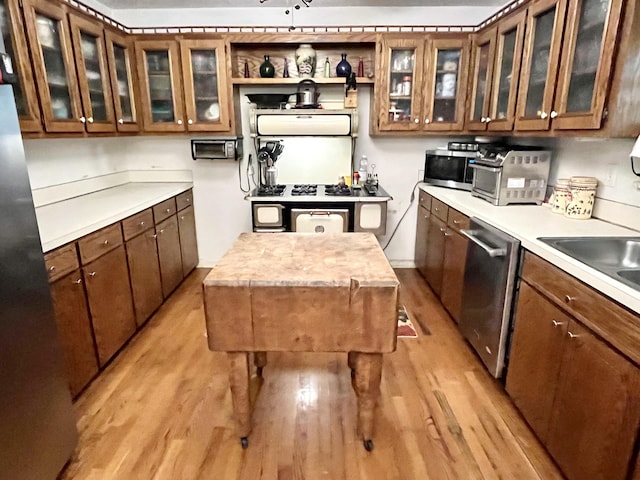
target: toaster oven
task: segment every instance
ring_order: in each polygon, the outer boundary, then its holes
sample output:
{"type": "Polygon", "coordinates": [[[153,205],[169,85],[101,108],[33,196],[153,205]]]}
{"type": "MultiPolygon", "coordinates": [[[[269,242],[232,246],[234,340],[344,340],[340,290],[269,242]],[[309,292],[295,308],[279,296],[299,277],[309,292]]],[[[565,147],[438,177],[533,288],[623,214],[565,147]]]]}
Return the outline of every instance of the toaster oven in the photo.
{"type": "Polygon", "coordinates": [[[192,160],[204,159],[209,160],[238,160],[242,158],[242,137],[236,138],[202,139],[192,139],[191,144],[192,160]]]}

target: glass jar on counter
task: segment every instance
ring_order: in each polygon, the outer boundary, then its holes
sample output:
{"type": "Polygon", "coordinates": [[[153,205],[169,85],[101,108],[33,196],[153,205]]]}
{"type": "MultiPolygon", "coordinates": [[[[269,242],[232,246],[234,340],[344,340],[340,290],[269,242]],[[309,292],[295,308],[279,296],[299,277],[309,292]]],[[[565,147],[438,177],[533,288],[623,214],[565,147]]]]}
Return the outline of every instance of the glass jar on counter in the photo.
{"type": "Polygon", "coordinates": [[[588,219],[592,216],[598,182],[595,177],[571,177],[570,181],[571,199],[567,204],[564,214],[567,217],[577,219],[588,219]]]}
{"type": "Polygon", "coordinates": [[[566,209],[567,204],[571,201],[570,179],[562,178],[557,180],[556,184],[553,191],[553,197],[552,212],[557,213],[564,214],[566,209]]]}

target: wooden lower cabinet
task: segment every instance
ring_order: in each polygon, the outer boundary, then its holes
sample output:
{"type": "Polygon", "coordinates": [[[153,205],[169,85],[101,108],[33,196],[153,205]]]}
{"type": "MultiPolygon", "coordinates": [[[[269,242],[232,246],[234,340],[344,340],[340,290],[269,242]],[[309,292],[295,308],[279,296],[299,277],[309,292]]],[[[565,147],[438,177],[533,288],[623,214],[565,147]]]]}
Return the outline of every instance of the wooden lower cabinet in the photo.
{"type": "Polygon", "coordinates": [[[426,274],[427,255],[427,246],[429,223],[429,217],[430,215],[429,210],[420,205],[418,207],[416,231],[415,256],[414,254],[416,268],[426,279],[427,273],[426,274]]]}
{"type": "Polygon", "coordinates": [[[80,392],[99,371],[91,324],[80,270],[76,270],[71,273],[52,283],[50,287],[58,332],[63,352],[65,368],[71,393],[74,398],[80,392]]]}
{"type": "Polygon", "coordinates": [[[506,384],[506,388],[523,415],[566,475],[571,480],[623,480],[629,475],[640,422],[640,369],[561,310],[523,281],[521,286],[506,384]]]}
{"type": "Polygon", "coordinates": [[[464,275],[468,243],[467,239],[455,230],[447,229],[445,236],[445,243],[442,276],[442,281],[440,298],[442,303],[456,322],[459,321],[462,307],[462,303],[464,275]]]}
{"type": "Polygon", "coordinates": [[[441,292],[445,244],[446,223],[435,216],[432,212],[429,218],[429,224],[427,234],[427,246],[425,268],[425,277],[434,292],[439,296],[441,292]]]}
{"type": "Polygon", "coordinates": [[[163,302],[163,297],[155,230],[152,228],[126,242],[127,255],[136,322],[138,326],[142,325],[163,302]]]}
{"type": "Polygon", "coordinates": [[[120,245],[115,249],[95,260],[83,268],[83,274],[86,284],[86,289],[100,365],[103,366],[122,346],[133,334],[136,329],[136,325],[126,257],[124,246],[120,245]]]}
{"type": "Polygon", "coordinates": [[[169,296],[173,291],[181,282],[183,278],[183,269],[181,255],[180,237],[179,234],[177,216],[173,215],[156,225],[158,252],[162,284],[162,291],[165,298],[169,296]]]}
{"type": "Polygon", "coordinates": [[[193,207],[190,206],[177,213],[178,220],[183,276],[186,277],[197,265],[199,261],[198,251],[197,247],[196,230],[194,211],[193,207]]]}

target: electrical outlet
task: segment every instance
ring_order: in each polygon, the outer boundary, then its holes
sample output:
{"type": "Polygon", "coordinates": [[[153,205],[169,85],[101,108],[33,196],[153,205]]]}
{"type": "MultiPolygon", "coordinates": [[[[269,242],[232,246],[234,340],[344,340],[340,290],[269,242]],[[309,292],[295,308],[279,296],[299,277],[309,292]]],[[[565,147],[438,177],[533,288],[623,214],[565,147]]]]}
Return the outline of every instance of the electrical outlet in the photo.
{"type": "Polygon", "coordinates": [[[604,182],[605,185],[610,187],[614,187],[616,183],[616,176],[617,178],[616,169],[616,165],[614,164],[609,164],[607,168],[607,173],[604,182]]]}
{"type": "Polygon", "coordinates": [[[419,169],[418,172],[418,180],[421,181],[424,179],[424,169],[419,169]]]}

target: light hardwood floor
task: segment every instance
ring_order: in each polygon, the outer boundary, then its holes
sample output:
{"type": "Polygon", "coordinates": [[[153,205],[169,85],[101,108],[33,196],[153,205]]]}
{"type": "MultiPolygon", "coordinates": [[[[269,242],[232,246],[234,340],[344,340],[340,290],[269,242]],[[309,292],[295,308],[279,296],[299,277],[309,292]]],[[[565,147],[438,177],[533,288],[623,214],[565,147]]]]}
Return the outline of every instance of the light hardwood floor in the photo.
{"type": "Polygon", "coordinates": [[[367,453],[355,433],[356,400],[351,387],[346,354],[270,354],[254,413],[254,428],[248,449],[243,450],[234,431],[225,355],[207,350],[200,284],[207,271],[199,268],[181,286],[99,378],[94,381],[75,404],[81,440],[62,479],[250,479],[381,479],[432,480],[449,479],[553,479],[562,477],[509,400],[500,384],[487,374],[425,282],[414,269],[396,270],[401,286],[401,298],[420,334],[418,339],[399,339],[396,353],[386,355],[376,424],[375,449],[367,453]]]}

